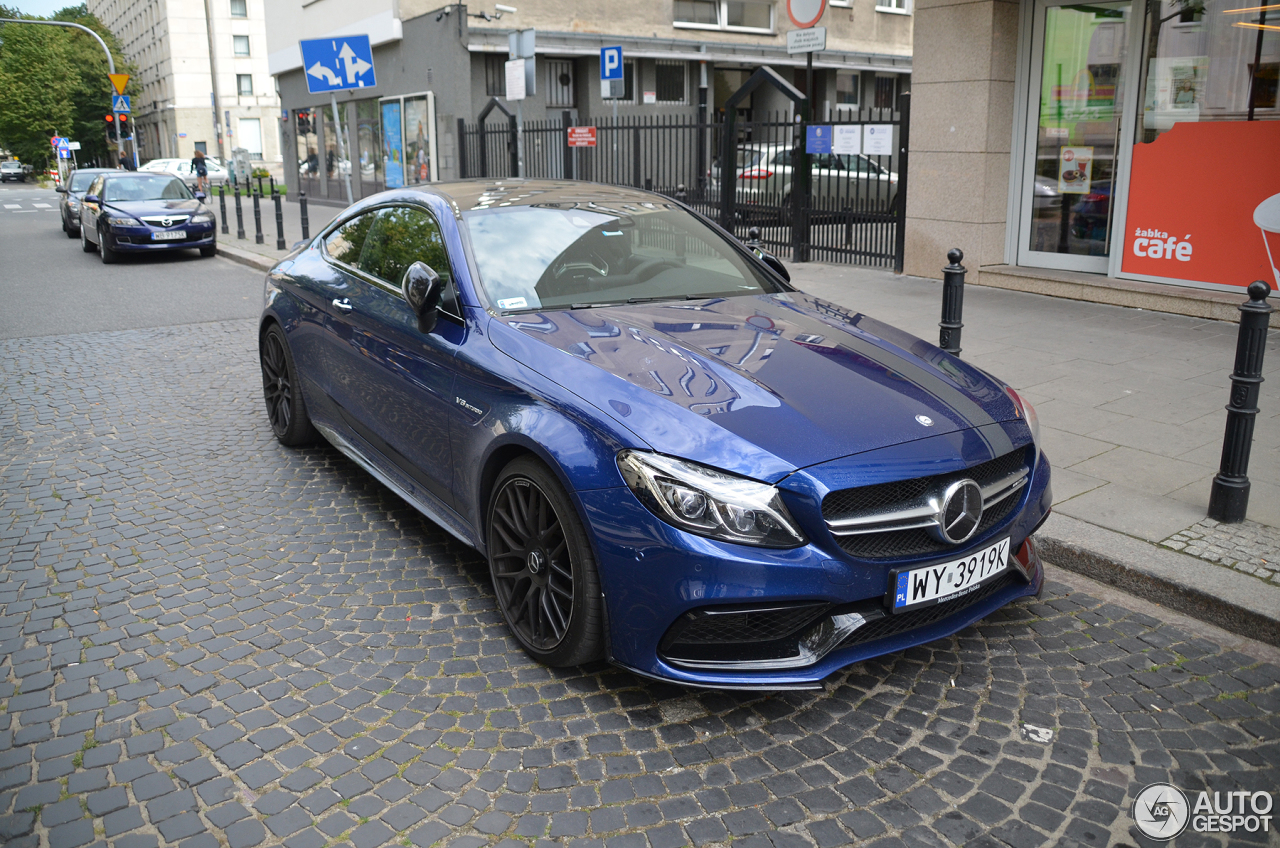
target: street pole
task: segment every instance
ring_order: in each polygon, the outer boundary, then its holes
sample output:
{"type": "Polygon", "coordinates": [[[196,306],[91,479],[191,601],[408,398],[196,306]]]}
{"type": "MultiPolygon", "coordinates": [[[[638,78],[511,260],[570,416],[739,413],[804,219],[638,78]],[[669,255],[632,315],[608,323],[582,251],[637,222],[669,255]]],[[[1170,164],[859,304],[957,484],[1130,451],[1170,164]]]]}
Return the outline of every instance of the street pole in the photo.
{"type": "Polygon", "coordinates": [[[218,147],[218,156],[224,167],[228,165],[224,145],[223,132],[219,122],[220,102],[218,92],[218,78],[216,58],[216,39],[213,31],[212,16],[212,0],[204,0],[211,81],[211,104],[213,112],[213,121],[218,147]]]}
{"type": "MultiPolygon", "coordinates": [[[[69,22],[0,18],[0,23],[47,25],[61,26],[74,28],[89,34],[97,41],[104,51],[107,61],[109,74],[115,74],[115,68],[113,58],[103,39],[91,29],[85,26],[69,22]]],[[[117,153],[117,161],[123,154],[123,149],[118,120],[115,122],[117,153]]],[[[206,0],[206,5],[210,1],[206,0]]]]}
{"type": "Polygon", "coordinates": [[[347,162],[347,170],[345,178],[345,185],[347,200],[349,205],[353,203],[353,194],[351,180],[351,163],[347,155],[343,129],[340,121],[338,105],[335,93],[331,92],[331,104],[334,118],[335,130],[337,137],[339,156],[338,168],[341,172],[343,160],[347,162]]]}

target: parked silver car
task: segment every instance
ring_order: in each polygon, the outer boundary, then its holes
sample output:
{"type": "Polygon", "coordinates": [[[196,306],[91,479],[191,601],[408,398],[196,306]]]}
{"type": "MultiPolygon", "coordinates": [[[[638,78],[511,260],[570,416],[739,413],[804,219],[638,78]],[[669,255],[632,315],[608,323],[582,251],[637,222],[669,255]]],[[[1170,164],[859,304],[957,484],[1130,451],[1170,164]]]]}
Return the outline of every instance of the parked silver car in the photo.
{"type": "MultiPolygon", "coordinates": [[[[811,154],[811,191],[817,209],[829,211],[879,211],[891,209],[897,197],[898,175],[868,156],[860,154],[811,154]]],[[[745,205],[762,205],[779,207],[782,218],[788,219],[792,186],[792,147],[776,143],[751,143],[740,145],[737,150],[737,203],[745,205]]],[[[711,167],[709,190],[713,201],[718,201],[721,175],[720,164],[718,160],[711,167]]]]}

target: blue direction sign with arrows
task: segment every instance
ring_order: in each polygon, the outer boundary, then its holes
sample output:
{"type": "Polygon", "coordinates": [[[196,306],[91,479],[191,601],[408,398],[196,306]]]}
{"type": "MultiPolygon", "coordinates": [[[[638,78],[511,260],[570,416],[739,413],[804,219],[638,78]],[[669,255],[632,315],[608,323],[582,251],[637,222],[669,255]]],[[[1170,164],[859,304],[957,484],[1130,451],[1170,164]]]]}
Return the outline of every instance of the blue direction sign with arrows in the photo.
{"type": "Polygon", "coordinates": [[[130,96],[126,95],[115,95],[112,99],[112,111],[116,113],[131,113],[131,103],[130,96]]]}
{"type": "Polygon", "coordinates": [[[299,41],[309,92],[314,94],[349,89],[376,87],[376,81],[370,40],[366,34],[331,38],[299,41]]]}

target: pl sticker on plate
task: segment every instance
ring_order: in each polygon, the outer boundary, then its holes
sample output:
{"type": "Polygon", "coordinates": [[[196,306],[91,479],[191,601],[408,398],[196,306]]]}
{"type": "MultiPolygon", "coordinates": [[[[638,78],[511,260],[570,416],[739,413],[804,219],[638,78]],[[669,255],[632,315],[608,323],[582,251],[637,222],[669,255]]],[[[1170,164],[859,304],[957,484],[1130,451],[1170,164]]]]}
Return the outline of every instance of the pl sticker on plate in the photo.
{"type": "Polygon", "coordinates": [[[526,298],[522,297],[514,297],[516,298],[497,299],[497,306],[501,309],[506,310],[527,308],[528,304],[526,298]]]}

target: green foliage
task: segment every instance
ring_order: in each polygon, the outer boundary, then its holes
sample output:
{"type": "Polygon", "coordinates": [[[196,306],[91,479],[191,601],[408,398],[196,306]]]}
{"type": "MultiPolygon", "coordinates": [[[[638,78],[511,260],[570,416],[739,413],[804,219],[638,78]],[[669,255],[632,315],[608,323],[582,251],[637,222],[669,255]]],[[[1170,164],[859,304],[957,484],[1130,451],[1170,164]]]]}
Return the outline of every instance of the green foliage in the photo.
{"type": "MultiPolygon", "coordinates": [[[[103,118],[109,112],[113,90],[107,75],[107,61],[100,45],[89,34],[67,27],[9,24],[0,25],[0,91],[4,91],[3,107],[0,111],[0,146],[41,170],[54,162],[48,140],[55,132],[82,143],[77,158],[83,164],[95,158],[114,162],[115,139],[107,140],[103,118]]],[[[117,72],[132,73],[133,69],[125,62],[115,37],[81,5],[64,8],[50,19],[77,23],[94,30],[103,38],[115,59],[117,72]]],[[[0,17],[40,19],[0,5],[0,17]]],[[[137,94],[132,85],[125,91],[137,94]]]]}

